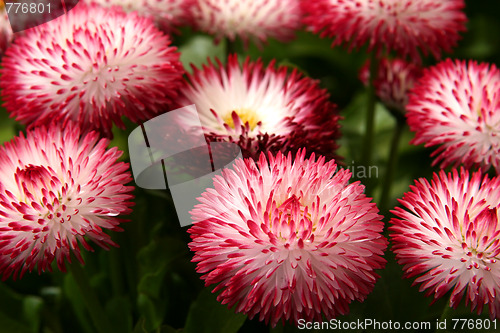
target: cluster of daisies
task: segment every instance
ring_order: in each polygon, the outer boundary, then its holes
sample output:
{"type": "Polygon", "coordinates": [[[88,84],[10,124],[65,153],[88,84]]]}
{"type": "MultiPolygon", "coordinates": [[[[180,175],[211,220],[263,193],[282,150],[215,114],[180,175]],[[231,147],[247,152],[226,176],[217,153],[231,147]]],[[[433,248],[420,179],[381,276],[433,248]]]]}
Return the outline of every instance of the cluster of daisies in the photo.
{"type": "Polygon", "coordinates": [[[121,154],[116,148],[107,149],[114,125],[124,129],[124,119],[139,123],[172,109],[195,104],[208,141],[237,142],[246,158],[236,161],[232,170],[225,170],[203,194],[192,211],[191,250],[207,285],[215,284],[220,302],[275,326],[279,321],[320,320],[348,313],[351,301],[364,301],[378,280],[377,270],[385,266],[384,252],[388,246],[381,214],[359,182],[350,183],[350,171],[336,168],[336,140],[340,135],[339,112],[319,82],[288,68],[234,56],[211,62],[186,74],[170,36],[187,24],[216,38],[264,44],[269,37],[286,43],[301,27],[333,40],[332,46],[344,44],[374,52],[378,65],[370,74],[368,63],[359,74],[366,84],[372,83],[381,101],[407,119],[410,129],[416,133],[413,143],[437,146],[435,164],[453,169],[448,173],[441,169],[430,182],[419,178],[401,200],[389,225],[392,249],[406,273],[437,299],[451,290],[450,306],[456,307],[462,298],[480,313],[486,304],[492,317],[500,317],[500,263],[496,263],[500,255],[500,178],[487,176],[485,172],[500,172],[500,71],[493,65],[447,59],[430,68],[422,68],[421,56],[430,54],[437,58],[454,47],[465,29],[464,0],[357,0],[278,1],[266,0],[85,0],[62,16],[13,36],[5,16],[0,23],[0,48],[3,52],[0,83],[3,105],[12,117],[26,126],[26,132],[0,147],[0,274],[5,278],[22,276],[25,272],[50,270],[54,259],[61,271],[73,255],[81,261],[80,246],[91,250],[88,239],[105,248],[115,245],[105,230],[120,230],[121,216],[130,212],[133,201],[129,164],[118,161],[121,154]]]}

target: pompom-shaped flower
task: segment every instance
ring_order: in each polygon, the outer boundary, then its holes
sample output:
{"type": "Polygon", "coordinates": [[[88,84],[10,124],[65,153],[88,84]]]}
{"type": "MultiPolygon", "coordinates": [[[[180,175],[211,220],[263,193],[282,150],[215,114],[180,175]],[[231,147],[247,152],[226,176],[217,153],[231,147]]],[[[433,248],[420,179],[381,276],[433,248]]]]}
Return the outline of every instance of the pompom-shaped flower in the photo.
{"type": "MultiPolygon", "coordinates": [[[[201,69],[194,69],[194,73],[188,76],[189,81],[182,90],[179,106],[195,104],[197,108],[204,131],[208,134],[210,141],[227,141],[239,143],[244,156],[257,159],[261,151],[295,151],[306,146],[310,152],[314,152],[331,157],[337,146],[334,140],[340,136],[337,108],[330,102],[328,93],[319,87],[318,82],[303,76],[295,70],[289,72],[287,68],[282,66],[275,68],[274,61],[265,68],[261,61],[251,62],[248,57],[241,68],[236,56],[230,56],[225,67],[218,60],[216,66],[211,63],[201,69]]],[[[191,120],[185,119],[185,124],[189,124],[191,120]]]]}
{"type": "Polygon", "coordinates": [[[418,144],[425,143],[426,147],[441,145],[431,156],[437,156],[433,164],[441,163],[442,168],[463,163],[466,168],[480,167],[485,171],[492,166],[500,173],[500,72],[495,65],[479,64],[473,61],[453,61],[448,59],[427,70],[411,92],[407,110],[408,123],[411,130],[417,132],[411,143],[418,144]]]}
{"type": "Polygon", "coordinates": [[[398,217],[391,220],[391,236],[393,243],[393,250],[399,263],[403,265],[407,277],[418,276],[414,283],[421,283],[421,291],[427,290],[427,295],[434,294],[434,299],[438,299],[451,290],[450,306],[456,308],[465,294],[466,304],[470,303],[472,309],[480,313],[485,305],[489,306],[491,317],[500,318],[500,264],[498,260],[500,252],[500,225],[499,221],[500,195],[500,177],[490,179],[476,171],[470,179],[468,171],[461,170],[459,175],[455,168],[452,173],[446,174],[442,171],[434,176],[430,184],[426,179],[419,179],[400,202],[407,210],[398,207],[392,212],[398,217]]]}
{"type": "Polygon", "coordinates": [[[79,244],[91,250],[86,238],[105,248],[115,244],[103,230],[107,229],[119,231],[120,220],[115,216],[130,213],[132,187],[123,186],[131,180],[127,164],[116,160],[122,153],[115,148],[105,150],[109,140],[99,138],[97,132],[92,132],[81,138],[79,128],[71,125],[63,132],[54,126],[48,129],[41,127],[15,138],[0,148],[0,274],[5,279],[12,274],[16,277],[37,267],[39,272],[52,268],[51,263],[55,259],[60,269],[64,271],[64,261],[73,253],[82,261],[79,251],[79,244]]]}
{"type": "MultiPolygon", "coordinates": [[[[401,112],[405,112],[405,107],[408,103],[409,93],[415,82],[422,75],[422,69],[414,63],[407,62],[398,58],[392,59],[384,58],[379,62],[378,69],[378,73],[374,83],[375,90],[376,94],[384,104],[388,107],[401,112]]],[[[360,71],[360,78],[364,85],[368,85],[370,78],[370,61],[367,61],[360,71]]]]}
{"type": "Polygon", "coordinates": [[[113,122],[123,127],[121,117],[125,116],[134,121],[150,118],[163,110],[175,95],[175,90],[183,73],[178,54],[173,47],[169,47],[169,38],[158,30],[151,21],[134,13],[126,14],[117,8],[107,9],[95,5],[89,7],[79,4],[65,15],[29,30],[16,39],[3,58],[0,85],[7,110],[21,122],[32,127],[48,123],[54,120],[60,121],[71,120],[77,122],[85,129],[97,129],[109,136],[113,122]]]}
{"type": "Polygon", "coordinates": [[[348,43],[351,48],[359,48],[368,42],[368,49],[380,51],[384,48],[395,51],[402,56],[410,56],[415,59],[420,59],[419,50],[426,56],[429,52],[438,58],[442,51],[449,52],[459,39],[459,32],[465,30],[466,17],[462,10],[465,5],[463,0],[442,0],[438,1],[430,0],[362,0],[354,1],[332,0],[303,1],[303,6],[306,16],[304,20],[313,32],[317,33],[321,32],[322,37],[334,38],[332,46],[348,43]]]}
{"type": "Polygon", "coordinates": [[[301,26],[302,13],[300,6],[300,0],[195,0],[194,4],[191,8],[191,14],[192,24],[197,28],[205,32],[216,36],[216,41],[224,37],[234,40],[239,37],[246,43],[250,40],[257,43],[259,45],[264,42],[269,38],[274,38],[281,41],[287,41],[293,38],[295,33],[301,26]]]}
{"type": "Polygon", "coordinates": [[[188,10],[193,4],[194,0],[84,0],[87,4],[95,3],[105,7],[116,6],[120,6],[127,12],[137,11],[139,14],[153,18],[158,27],[167,32],[172,32],[177,27],[183,24],[187,23],[189,17],[188,10]]]}
{"type": "Polygon", "coordinates": [[[381,257],[388,241],[381,235],[383,223],[376,207],[362,192],[364,188],[359,182],[348,184],[351,172],[342,169],[336,173],[337,167],[333,161],[326,163],[323,157],[316,161],[313,156],[307,160],[303,150],[294,159],[290,153],[286,157],[279,152],[275,158],[270,153],[267,161],[263,153],[257,163],[251,159],[237,160],[233,170],[224,170],[222,176],[215,177],[213,189],[207,189],[192,213],[194,224],[189,231],[193,240],[189,246],[195,253],[193,261],[198,262],[197,268],[207,285],[218,284],[214,291],[221,291],[217,299],[230,307],[236,304],[236,311],[246,313],[252,318],[259,313],[259,319],[275,325],[280,320],[321,320],[322,313],[328,318],[347,313],[349,303],[355,300],[363,301],[371,291],[378,276],[373,270],[384,267],[385,260],[381,257]]]}

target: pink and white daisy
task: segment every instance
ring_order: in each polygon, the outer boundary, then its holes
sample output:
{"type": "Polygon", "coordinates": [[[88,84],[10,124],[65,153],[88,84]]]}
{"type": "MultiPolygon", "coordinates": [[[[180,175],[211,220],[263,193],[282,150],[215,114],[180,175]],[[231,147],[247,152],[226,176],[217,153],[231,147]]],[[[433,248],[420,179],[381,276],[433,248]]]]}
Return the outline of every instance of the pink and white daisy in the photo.
{"type": "Polygon", "coordinates": [[[411,130],[417,133],[411,143],[418,144],[425,143],[426,147],[439,145],[439,147],[431,156],[437,156],[432,165],[440,163],[440,167],[455,166],[461,163],[467,168],[480,167],[485,171],[492,166],[500,173],[500,72],[496,66],[483,63],[479,64],[474,61],[453,61],[448,59],[426,70],[411,92],[407,110],[408,123],[411,130]]]}
{"type": "MultiPolygon", "coordinates": [[[[384,58],[379,62],[377,78],[374,82],[375,92],[382,102],[388,107],[401,112],[405,112],[405,107],[408,103],[409,93],[415,82],[422,75],[422,69],[414,63],[407,62],[398,58],[392,59],[384,58]]],[[[370,61],[367,61],[360,71],[360,78],[364,85],[368,86],[370,78],[370,61]]]]}
{"type": "Polygon", "coordinates": [[[70,260],[70,253],[74,253],[81,262],[79,243],[87,250],[92,250],[86,240],[90,240],[104,248],[116,245],[104,231],[106,229],[120,231],[120,220],[116,216],[130,212],[132,187],[123,185],[131,181],[128,164],[116,161],[122,153],[115,148],[107,150],[108,140],[99,138],[97,132],[92,132],[82,137],[79,128],[71,125],[63,132],[53,126],[48,129],[39,127],[15,138],[0,148],[0,275],[6,280],[12,273],[16,277],[37,268],[39,272],[51,269],[51,263],[56,260],[58,267],[64,271],[65,259],[70,260]]]}
{"type": "MultiPolygon", "coordinates": [[[[336,106],[329,101],[329,96],[326,90],[320,88],[318,82],[303,76],[295,70],[289,72],[287,68],[282,66],[276,68],[273,61],[265,68],[261,61],[252,62],[247,58],[243,65],[239,64],[236,56],[230,56],[225,66],[218,61],[215,65],[210,62],[201,69],[194,68],[194,73],[188,76],[188,82],[181,90],[179,106],[195,104],[200,117],[201,124],[210,141],[226,141],[238,143],[241,147],[244,157],[250,156],[257,159],[261,151],[295,151],[306,146],[310,152],[314,152],[331,157],[337,147],[335,140],[340,134],[338,122],[339,118],[336,106]]],[[[191,119],[184,119],[185,124],[190,124],[191,119]]]]}
{"type": "Polygon", "coordinates": [[[220,291],[217,300],[252,318],[258,314],[260,319],[275,326],[278,321],[321,320],[323,315],[328,318],[347,313],[349,304],[354,300],[363,301],[373,288],[378,276],[373,270],[384,267],[383,253],[388,242],[381,234],[384,225],[375,204],[363,194],[364,186],[357,182],[349,184],[350,170],[338,170],[334,160],[326,163],[323,157],[315,161],[314,155],[307,160],[303,149],[296,157],[268,154],[268,161],[263,153],[257,163],[253,159],[236,160],[233,170],[224,169],[222,175],[214,178],[214,188],[210,188],[199,198],[200,202],[191,213],[195,224],[189,229],[193,241],[188,245],[195,253],[193,261],[198,262],[197,271],[202,274],[206,285],[217,284],[213,292],[220,291]]]}
{"type": "Polygon", "coordinates": [[[246,43],[250,41],[256,42],[259,46],[262,42],[266,42],[268,38],[274,38],[280,41],[288,41],[294,37],[295,31],[301,28],[302,12],[300,6],[300,0],[195,0],[194,4],[191,8],[191,17],[192,23],[197,29],[213,35],[219,40],[225,37],[232,41],[239,37],[246,43]]]}
{"type": "Polygon", "coordinates": [[[321,33],[322,37],[334,38],[332,46],[348,44],[350,49],[360,47],[368,43],[368,51],[375,50],[379,52],[383,49],[394,50],[401,56],[409,56],[416,60],[420,58],[419,50],[426,56],[429,52],[438,59],[442,51],[450,52],[460,38],[459,33],[465,30],[466,17],[463,11],[465,5],[463,0],[443,0],[439,1],[429,0],[357,0],[353,1],[335,0],[319,0],[315,1],[303,1],[303,9],[306,16],[304,21],[314,33],[321,33]]]}
{"type": "Polygon", "coordinates": [[[127,12],[131,12],[135,11],[142,15],[153,18],[157,26],[166,32],[170,32],[175,31],[175,28],[187,23],[189,18],[189,9],[195,0],[84,0],[84,2],[89,4],[94,3],[98,4],[104,7],[120,6],[127,12]]]}
{"type": "Polygon", "coordinates": [[[3,58],[0,85],[7,110],[19,121],[31,127],[49,123],[54,120],[61,121],[71,120],[77,122],[85,129],[97,129],[109,136],[113,122],[123,128],[122,115],[135,122],[150,118],[164,109],[176,95],[176,90],[183,73],[178,54],[170,44],[169,38],[158,30],[150,20],[134,13],[126,14],[117,8],[106,9],[96,5],[90,6],[80,4],[66,14],[45,24],[28,30],[13,43],[3,58]]]}
{"type": "Polygon", "coordinates": [[[491,318],[500,318],[500,262],[498,262],[500,251],[500,226],[499,222],[500,194],[500,178],[482,178],[481,172],[475,172],[469,178],[469,172],[461,169],[460,173],[455,169],[447,175],[443,170],[434,175],[430,184],[426,179],[418,179],[400,202],[406,209],[398,207],[392,212],[398,217],[391,220],[391,236],[393,243],[393,250],[399,263],[404,266],[406,277],[411,278],[417,276],[414,284],[421,283],[420,291],[427,290],[427,296],[434,294],[434,301],[451,290],[450,306],[456,308],[464,295],[466,304],[470,304],[472,311],[477,310],[478,314],[482,312],[484,306],[488,305],[491,318]]]}

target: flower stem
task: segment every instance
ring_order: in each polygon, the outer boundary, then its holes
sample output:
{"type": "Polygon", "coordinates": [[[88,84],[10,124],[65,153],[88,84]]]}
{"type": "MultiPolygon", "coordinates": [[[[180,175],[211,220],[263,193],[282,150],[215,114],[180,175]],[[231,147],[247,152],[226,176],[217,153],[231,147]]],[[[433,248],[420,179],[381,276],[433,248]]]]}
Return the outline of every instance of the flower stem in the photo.
{"type": "Polygon", "coordinates": [[[87,274],[82,268],[79,262],[73,257],[73,264],[68,265],[70,273],[71,273],[80,291],[81,295],[96,329],[98,333],[109,333],[114,331],[112,326],[105,314],[104,310],[90,284],[87,274]]]}
{"type": "Polygon", "coordinates": [[[406,123],[405,123],[404,119],[396,118],[396,122],[395,129],[393,135],[391,144],[390,149],[386,172],[379,204],[380,211],[384,214],[387,211],[389,202],[391,189],[393,180],[393,176],[397,168],[398,154],[399,146],[402,134],[406,123]]]}
{"type": "Polygon", "coordinates": [[[363,165],[368,169],[372,161],[372,148],[374,132],[375,109],[376,103],[376,97],[374,83],[377,78],[378,72],[378,58],[376,52],[372,52],[370,63],[370,69],[368,91],[368,97],[366,119],[366,125],[365,134],[362,151],[362,157],[363,165]]]}

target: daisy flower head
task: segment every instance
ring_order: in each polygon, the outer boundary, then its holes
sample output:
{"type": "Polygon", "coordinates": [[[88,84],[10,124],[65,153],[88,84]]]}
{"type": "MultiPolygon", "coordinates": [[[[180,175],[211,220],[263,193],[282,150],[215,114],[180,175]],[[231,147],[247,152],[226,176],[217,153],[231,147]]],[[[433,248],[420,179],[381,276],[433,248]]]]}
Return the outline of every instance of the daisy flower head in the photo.
{"type": "Polygon", "coordinates": [[[197,271],[202,274],[206,285],[217,284],[213,292],[220,291],[218,301],[252,317],[258,314],[260,319],[275,326],[278,321],[321,320],[322,314],[328,319],[348,312],[348,305],[354,300],[363,301],[371,291],[378,277],[374,270],[382,268],[386,264],[382,256],[388,242],[381,234],[384,226],[375,204],[363,194],[364,187],[358,181],[349,185],[350,171],[341,168],[339,172],[334,161],[326,162],[322,156],[316,161],[313,154],[308,160],[303,149],[293,158],[291,152],[286,156],[279,152],[274,156],[269,153],[268,160],[262,152],[258,163],[251,159],[237,159],[232,170],[226,170],[214,179],[214,187],[206,190],[199,199],[200,203],[191,212],[195,224],[189,229],[193,241],[188,245],[195,253],[193,261],[198,262],[197,271]]]}
{"type": "Polygon", "coordinates": [[[31,127],[55,121],[75,121],[87,130],[97,130],[109,137],[113,123],[123,127],[122,115],[135,122],[149,118],[159,113],[176,97],[175,91],[181,79],[183,72],[176,49],[169,46],[171,40],[154,26],[152,21],[135,13],[126,14],[117,7],[106,9],[96,5],[88,6],[80,4],[66,14],[44,24],[28,30],[13,43],[3,58],[0,85],[5,107],[17,120],[31,127]]]}
{"type": "MultiPolygon", "coordinates": [[[[386,106],[390,108],[401,112],[405,112],[405,107],[408,103],[409,93],[415,82],[421,75],[422,69],[415,64],[398,58],[391,59],[387,58],[382,58],[378,65],[378,73],[374,83],[375,93],[386,106]]],[[[367,61],[360,70],[359,76],[364,85],[368,86],[370,79],[370,61],[367,61]]]]}
{"type": "Polygon", "coordinates": [[[415,132],[415,137],[411,142],[417,145],[425,142],[425,147],[434,146],[440,146],[431,156],[437,156],[432,165],[440,164],[441,168],[463,164],[466,168],[479,167],[485,172],[492,166],[498,174],[500,169],[500,72],[496,66],[472,61],[468,62],[448,59],[426,70],[411,92],[409,102],[407,106],[407,119],[411,130],[415,132]]]}
{"type": "Polygon", "coordinates": [[[195,0],[114,0],[84,0],[84,2],[90,4],[95,3],[104,7],[120,6],[127,12],[131,12],[135,11],[144,16],[151,17],[159,28],[166,32],[174,32],[175,28],[187,23],[189,18],[189,9],[195,0]]]}
{"type": "Polygon", "coordinates": [[[393,50],[403,57],[409,56],[415,60],[420,59],[419,50],[425,55],[430,53],[438,59],[442,51],[449,52],[456,44],[460,37],[459,33],[465,30],[466,17],[463,11],[465,4],[463,0],[444,0],[440,1],[428,0],[355,0],[351,1],[339,0],[320,0],[316,1],[303,2],[303,7],[305,14],[304,23],[315,33],[320,33],[322,37],[334,38],[332,46],[348,44],[350,48],[359,48],[368,43],[368,51],[375,50],[379,52],[385,48],[389,51],[393,50]]]}
{"type": "Polygon", "coordinates": [[[82,136],[78,127],[70,125],[63,131],[54,126],[47,128],[42,126],[17,137],[0,148],[0,275],[6,280],[12,273],[15,278],[37,267],[39,273],[46,270],[51,270],[51,263],[56,260],[58,267],[64,271],[65,267],[65,259],[69,260],[72,252],[81,262],[79,243],[87,250],[92,250],[87,239],[106,249],[116,245],[103,230],[121,231],[118,215],[130,213],[132,187],[124,185],[131,180],[128,164],[116,161],[122,153],[115,148],[105,150],[109,140],[100,138],[95,131],[82,136]]]}
{"type": "MultiPolygon", "coordinates": [[[[318,81],[303,76],[296,70],[290,71],[284,66],[275,67],[273,60],[266,68],[261,61],[251,62],[248,57],[241,67],[235,54],[228,58],[227,65],[222,65],[218,59],[215,65],[211,61],[201,69],[194,68],[194,73],[188,76],[188,81],[181,90],[179,106],[195,104],[199,114],[201,124],[210,141],[234,142],[240,145],[244,157],[252,157],[257,160],[261,151],[295,151],[306,146],[309,151],[332,157],[337,146],[334,140],[340,136],[339,118],[336,106],[330,102],[328,93],[319,87],[318,81]]],[[[190,124],[191,119],[185,119],[183,123],[190,124]]]]}
{"type": "Polygon", "coordinates": [[[260,45],[269,38],[273,38],[283,42],[291,40],[295,36],[295,31],[301,28],[302,12],[300,6],[300,0],[195,0],[191,10],[191,18],[193,26],[202,31],[216,36],[216,42],[225,37],[232,41],[239,37],[246,44],[250,41],[260,45]]]}
{"type": "Polygon", "coordinates": [[[434,176],[430,184],[426,179],[418,179],[400,202],[405,208],[397,207],[393,212],[397,217],[392,219],[390,228],[394,251],[408,278],[418,276],[413,283],[421,284],[420,291],[427,290],[427,296],[434,294],[434,301],[451,290],[450,306],[456,308],[463,297],[478,314],[488,305],[491,318],[500,318],[500,262],[497,261],[500,253],[500,231],[499,216],[500,200],[500,177],[489,179],[488,175],[483,178],[480,172],[474,172],[470,178],[469,173],[462,168],[459,173],[456,169],[447,174],[442,170],[434,176]]]}

